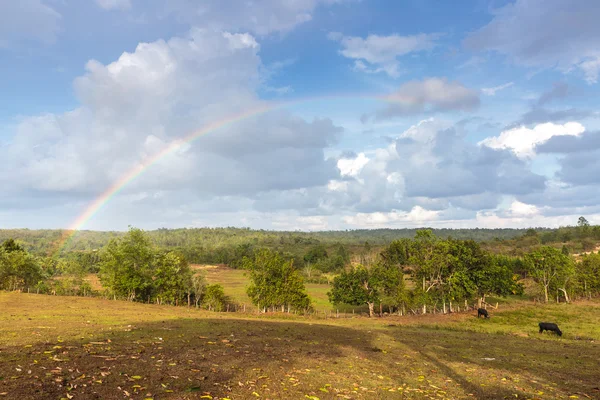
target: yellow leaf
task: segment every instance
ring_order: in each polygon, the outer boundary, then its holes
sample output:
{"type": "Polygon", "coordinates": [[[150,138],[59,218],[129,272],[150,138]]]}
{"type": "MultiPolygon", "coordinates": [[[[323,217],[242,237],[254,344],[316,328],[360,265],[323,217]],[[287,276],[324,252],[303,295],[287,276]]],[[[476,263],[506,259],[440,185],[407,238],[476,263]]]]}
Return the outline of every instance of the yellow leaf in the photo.
{"type": "Polygon", "coordinates": [[[139,379],[141,379],[141,376],[139,376],[135,375],[137,376],[133,376],[130,378],[138,380],[139,379]]]}
{"type": "Polygon", "coordinates": [[[261,397],[260,396],[258,393],[254,392],[252,392],[253,395],[257,397],[261,397]]]}

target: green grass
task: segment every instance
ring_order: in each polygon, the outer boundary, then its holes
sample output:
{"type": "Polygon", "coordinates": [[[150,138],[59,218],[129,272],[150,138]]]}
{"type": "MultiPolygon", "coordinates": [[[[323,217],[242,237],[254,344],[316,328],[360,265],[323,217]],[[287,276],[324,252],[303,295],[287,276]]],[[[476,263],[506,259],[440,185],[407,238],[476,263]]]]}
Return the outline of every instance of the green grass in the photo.
{"type": "Polygon", "coordinates": [[[600,346],[600,301],[589,301],[567,305],[536,305],[512,302],[510,307],[491,312],[491,319],[476,319],[473,313],[377,318],[328,318],[207,312],[192,308],[151,305],[90,298],[50,296],[0,292],[0,397],[24,399],[98,398],[169,399],[225,398],[234,399],[340,399],[432,398],[447,399],[525,399],[600,398],[600,346]],[[563,338],[536,332],[539,320],[556,321],[564,332],[563,338]]]}
{"type": "MultiPolygon", "coordinates": [[[[224,288],[225,294],[238,304],[245,305],[247,310],[256,310],[246,293],[246,289],[250,282],[248,272],[243,270],[238,270],[226,267],[222,267],[204,266],[195,269],[201,269],[206,273],[207,281],[212,284],[221,284],[224,288]]],[[[307,283],[306,286],[307,292],[313,303],[315,310],[319,312],[335,312],[335,308],[330,304],[326,293],[330,290],[330,286],[326,284],[307,283]]],[[[346,311],[351,312],[351,308],[347,307],[342,307],[339,312],[346,311]]]]}

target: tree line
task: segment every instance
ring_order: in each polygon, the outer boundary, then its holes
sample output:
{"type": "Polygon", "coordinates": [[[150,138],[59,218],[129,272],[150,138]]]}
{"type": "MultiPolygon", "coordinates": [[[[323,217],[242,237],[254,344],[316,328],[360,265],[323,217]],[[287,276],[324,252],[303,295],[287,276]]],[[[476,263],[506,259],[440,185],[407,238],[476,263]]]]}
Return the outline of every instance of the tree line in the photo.
{"type": "MultiPolygon", "coordinates": [[[[230,266],[248,271],[251,283],[246,292],[258,310],[308,312],[313,308],[305,288],[305,282],[314,282],[327,273],[331,286],[328,295],[331,304],[364,305],[372,316],[376,307],[401,314],[452,311],[471,301],[485,302],[486,296],[519,295],[523,293],[523,278],[536,283],[541,301],[570,301],[574,298],[596,296],[600,291],[600,255],[595,253],[579,256],[576,261],[567,245],[544,245],[541,237],[547,233],[530,230],[524,231],[521,240],[532,244],[525,252],[498,252],[490,250],[488,242],[478,242],[472,239],[442,238],[429,229],[416,230],[414,238],[398,238],[384,245],[371,245],[368,241],[357,247],[338,242],[325,244],[318,241],[309,241],[293,252],[245,242],[236,246],[230,266]]],[[[72,252],[64,257],[46,257],[33,254],[19,241],[7,238],[0,247],[0,289],[71,295],[100,295],[132,301],[203,307],[213,310],[224,310],[230,302],[221,285],[209,285],[203,275],[191,269],[189,259],[180,248],[169,249],[158,245],[152,238],[152,233],[132,228],[126,234],[113,236],[106,245],[97,250],[72,252]],[[91,272],[97,274],[104,289],[101,293],[95,292],[84,277],[91,272]]],[[[597,232],[582,216],[571,232],[576,238],[594,238],[597,232]]]]}

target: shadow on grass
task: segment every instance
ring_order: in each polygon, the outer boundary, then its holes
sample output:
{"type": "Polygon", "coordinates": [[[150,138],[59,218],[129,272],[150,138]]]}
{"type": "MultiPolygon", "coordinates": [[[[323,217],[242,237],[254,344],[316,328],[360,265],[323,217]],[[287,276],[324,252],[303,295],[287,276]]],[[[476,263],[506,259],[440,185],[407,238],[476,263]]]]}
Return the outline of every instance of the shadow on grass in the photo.
{"type": "Polygon", "coordinates": [[[215,319],[183,319],[137,324],[128,331],[104,331],[98,334],[96,339],[38,344],[27,347],[0,348],[0,392],[12,399],[53,399],[68,398],[67,393],[75,399],[112,399],[135,398],[172,399],[199,398],[203,395],[237,398],[257,398],[254,392],[262,398],[302,398],[311,392],[325,398],[319,390],[331,376],[317,373],[312,377],[297,374],[297,369],[318,368],[334,364],[351,349],[368,352],[370,340],[366,332],[340,327],[293,322],[278,322],[259,320],[215,319]]]}
{"type": "Polygon", "coordinates": [[[469,394],[474,394],[471,398],[488,399],[523,398],[525,392],[519,388],[528,386],[538,392],[558,391],[561,395],[583,394],[589,398],[600,398],[600,369],[597,364],[600,359],[600,348],[595,344],[560,340],[539,340],[535,338],[523,338],[506,335],[500,335],[443,329],[412,328],[400,329],[391,328],[387,333],[417,353],[461,386],[469,394]],[[501,381],[502,374],[506,374],[507,381],[501,381]],[[514,376],[520,376],[519,381],[514,380],[514,376]]]}

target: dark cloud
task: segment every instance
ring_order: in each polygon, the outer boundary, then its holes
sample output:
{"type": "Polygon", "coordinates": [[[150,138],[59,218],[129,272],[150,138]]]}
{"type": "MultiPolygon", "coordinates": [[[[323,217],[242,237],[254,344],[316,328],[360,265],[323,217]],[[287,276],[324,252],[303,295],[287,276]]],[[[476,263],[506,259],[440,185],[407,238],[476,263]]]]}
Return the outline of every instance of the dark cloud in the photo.
{"type": "MultiPolygon", "coordinates": [[[[557,173],[557,176],[564,182],[576,185],[596,185],[600,184],[600,150],[595,150],[595,151],[572,153],[568,154],[559,160],[560,169],[557,173]]],[[[596,190],[600,191],[596,186],[596,190]]]]}
{"type": "Polygon", "coordinates": [[[503,129],[505,130],[512,129],[519,126],[550,122],[558,122],[570,120],[578,120],[593,117],[598,117],[598,113],[587,110],[581,110],[572,108],[563,110],[557,110],[553,111],[542,108],[534,107],[529,111],[522,115],[520,119],[510,124],[503,129]]]}
{"type": "Polygon", "coordinates": [[[568,135],[558,136],[554,136],[545,142],[537,145],[535,149],[536,153],[574,153],[590,151],[600,149],[600,131],[593,131],[591,132],[585,132],[579,136],[572,136],[568,135]]]}
{"type": "Polygon", "coordinates": [[[558,185],[550,185],[550,183],[542,193],[530,193],[517,196],[518,200],[525,203],[535,205],[539,207],[570,209],[581,207],[592,207],[600,204],[600,192],[597,185],[570,185],[566,184],[558,185]]]}
{"type": "Polygon", "coordinates": [[[550,90],[543,93],[539,98],[537,102],[537,106],[542,106],[545,104],[557,99],[563,99],[569,96],[571,92],[570,86],[564,82],[556,82],[550,90]]]}

